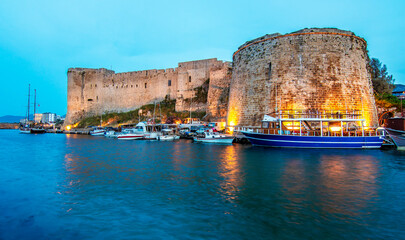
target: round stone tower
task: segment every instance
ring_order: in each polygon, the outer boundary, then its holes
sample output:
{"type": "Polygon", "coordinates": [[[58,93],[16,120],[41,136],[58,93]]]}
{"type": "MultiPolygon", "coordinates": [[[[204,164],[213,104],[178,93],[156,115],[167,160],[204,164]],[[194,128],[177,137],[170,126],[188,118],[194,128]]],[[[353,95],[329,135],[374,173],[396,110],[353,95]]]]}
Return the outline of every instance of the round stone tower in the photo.
{"type": "Polygon", "coordinates": [[[286,110],[293,110],[332,112],[351,112],[355,111],[365,119],[367,126],[376,126],[378,121],[370,76],[367,69],[368,58],[366,41],[349,31],[327,28],[310,28],[283,35],[278,34],[266,35],[243,44],[233,55],[233,69],[230,90],[227,124],[231,126],[255,126],[260,125],[263,115],[286,110]]]}

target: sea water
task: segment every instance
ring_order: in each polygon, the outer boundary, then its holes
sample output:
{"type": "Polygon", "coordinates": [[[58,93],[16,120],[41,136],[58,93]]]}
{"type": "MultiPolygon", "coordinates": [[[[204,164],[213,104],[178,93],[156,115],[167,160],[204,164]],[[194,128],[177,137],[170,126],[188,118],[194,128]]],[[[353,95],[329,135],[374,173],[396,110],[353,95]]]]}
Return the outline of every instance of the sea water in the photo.
{"type": "Polygon", "coordinates": [[[264,148],[247,145],[216,145],[200,144],[187,140],[171,142],[145,141],[127,141],[80,135],[48,134],[37,135],[21,134],[14,130],[0,130],[0,239],[401,239],[405,239],[405,153],[394,150],[333,150],[264,148]]]}

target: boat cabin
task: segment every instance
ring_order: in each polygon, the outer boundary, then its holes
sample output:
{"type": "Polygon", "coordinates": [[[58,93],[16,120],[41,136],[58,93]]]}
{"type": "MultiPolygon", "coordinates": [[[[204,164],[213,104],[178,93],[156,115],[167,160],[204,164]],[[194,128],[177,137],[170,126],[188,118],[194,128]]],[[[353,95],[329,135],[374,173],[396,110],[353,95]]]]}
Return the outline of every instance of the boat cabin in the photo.
{"type": "Polygon", "coordinates": [[[365,126],[365,119],[361,118],[362,114],[358,111],[346,112],[306,112],[293,110],[295,111],[281,111],[275,116],[265,115],[262,121],[261,128],[255,130],[259,133],[281,135],[314,136],[374,136],[381,135],[376,129],[365,126]]]}

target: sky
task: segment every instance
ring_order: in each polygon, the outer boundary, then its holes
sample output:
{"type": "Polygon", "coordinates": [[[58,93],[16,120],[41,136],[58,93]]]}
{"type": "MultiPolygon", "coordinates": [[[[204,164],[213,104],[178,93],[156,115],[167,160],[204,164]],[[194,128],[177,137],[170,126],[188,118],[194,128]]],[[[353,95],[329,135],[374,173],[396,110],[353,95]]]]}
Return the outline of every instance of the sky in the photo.
{"type": "Polygon", "coordinates": [[[405,0],[336,0],[332,1],[324,0],[234,1],[206,1],[102,0],[71,0],[67,1],[43,0],[0,0],[0,7],[0,90],[0,115],[26,115],[28,84],[37,91],[38,112],[52,112],[62,115],[66,114],[67,106],[67,70],[72,67],[95,68],[105,68],[120,72],[154,69],[174,68],[180,62],[212,58],[228,61],[232,61],[232,54],[245,42],[266,34],[277,33],[285,34],[305,28],[318,27],[332,27],[351,31],[367,40],[370,57],[377,58],[388,67],[388,72],[394,76],[396,84],[405,84],[405,0]]]}

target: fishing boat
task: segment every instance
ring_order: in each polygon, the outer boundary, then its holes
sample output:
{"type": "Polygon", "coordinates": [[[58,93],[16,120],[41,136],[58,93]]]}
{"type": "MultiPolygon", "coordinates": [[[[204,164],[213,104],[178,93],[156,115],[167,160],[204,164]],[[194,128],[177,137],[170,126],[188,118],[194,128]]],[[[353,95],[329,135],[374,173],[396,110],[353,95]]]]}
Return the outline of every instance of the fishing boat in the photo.
{"type": "Polygon", "coordinates": [[[362,114],[358,111],[329,113],[316,111],[308,112],[292,110],[290,111],[280,111],[272,116],[266,114],[263,119],[261,128],[255,129],[242,129],[241,133],[254,145],[273,147],[304,148],[355,148],[359,149],[370,148],[380,148],[384,139],[384,132],[365,126],[365,119],[361,118],[362,114]]]}
{"type": "Polygon", "coordinates": [[[196,142],[209,143],[230,144],[232,144],[234,137],[229,135],[223,134],[221,134],[217,132],[210,131],[206,131],[201,134],[200,134],[192,139],[196,142]]]}
{"type": "Polygon", "coordinates": [[[385,122],[385,130],[388,132],[389,136],[392,140],[398,150],[405,150],[405,118],[401,117],[397,117],[399,118],[394,118],[386,119],[385,122]]]}

